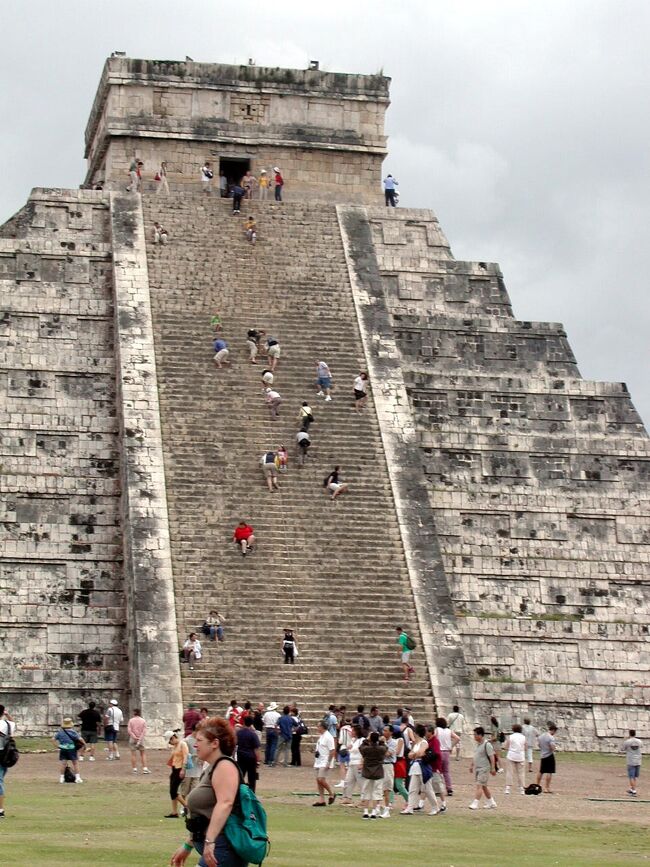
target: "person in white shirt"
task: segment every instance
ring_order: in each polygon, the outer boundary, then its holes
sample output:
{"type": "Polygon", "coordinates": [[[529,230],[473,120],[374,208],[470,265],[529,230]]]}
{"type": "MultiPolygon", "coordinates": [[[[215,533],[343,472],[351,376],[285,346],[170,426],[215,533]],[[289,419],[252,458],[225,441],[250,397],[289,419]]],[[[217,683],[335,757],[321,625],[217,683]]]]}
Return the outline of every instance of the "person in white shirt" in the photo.
{"type": "Polygon", "coordinates": [[[206,163],[202,166],[201,171],[201,179],[203,191],[206,193],[210,193],[211,189],[211,185],[214,174],[210,162],[206,160],[206,163]]]}
{"type": "Polygon", "coordinates": [[[459,706],[455,705],[454,704],[452,712],[448,715],[447,720],[450,731],[457,735],[459,739],[455,746],[455,755],[456,761],[460,761],[462,742],[462,737],[465,725],[465,717],[460,711],[459,706]]]}
{"type": "Polygon", "coordinates": [[[436,720],[436,726],[435,735],[438,739],[440,745],[441,755],[441,770],[445,783],[447,794],[453,794],[449,763],[452,749],[460,740],[458,736],[449,729],[447,721],[441,717],[436,720]]]}
{"type": "Polygon", "coordinates": [[[361,773],[362,757],[359,748],[364,741],[362,729],[359,725],[353,724],[352,729],[354,738],[349,746],[349,759],[345,782],[342,805],[348,806],[352,806],[352,795],[356,786],[361,790],[363,781],[361,773]]]}
{"type": "Polygon", "coordinates": [[[537,746],[537,739],[539,735],[539,731],[531,722],[530,718],[525,718],[522,727],[522,732],[526,739],[526,760],[528,764],[528,771],[532,773],[533,769],[533,751],[537,746]]]}
{"type": "Polygon", "coordinates": [[[510,794],[513,783],[513,778],[517,780],[518,789],[520,794],[525,794],[524,788],[525,780],[526,737],[522,732],[522,726],[519,724],[514,724],[512,728],[512,732],[505,741],[504,748],[507,752],[506,755],[507,761],[505,794],[510,794]]]}
{"type": "Polygon", "coordinates": [[[367,403],[367,392],[368,374],[361,371],[355,379],[353,389],[354,390],[355,410],[360,413],[367,403]]]}
{"type": "Polygon", "coordinates": [[[194,661],[198,662],[202,657],[202,651],[200,642],[197,637],[197,633],[192,632],[183,644],[183,652],[186,662],[189,662],[189,666],[190,670],[194,670],[194,661]]]}
{"type": "Polygon", "coordinates": [[[332,374],[328,364],[324,361],[316,361],[318,385],[320,389],[317,396],[324,396],[326,401],[331,401],[331,396],[332,374]]]}
{"type": "Polygon", "coordinates": [[[274,764],[278,738],[278,721],[281,715],[277,710],[278,706],[276,702],[271,702],[268,706],[262,718],[262,722],[264,727],[266,740],[265,745],[265,756],[264,763],[268,766],[273,766],[274,764]]]}
{"type": "MultiPolygon", "coordinates": [[[[4,705],[0,705],[0,752],[4,749],[7,738],[14,736],[16,728],[15,724],[5,709],[4,705]]],[[[5,814],[4,806],[5,796],[5,790],[4,781],[8,768],[0,764],[0,819],[4,818],[5,814]]]]}
{"type": "Polygon", "coordinates": [[[104,721],[105,727],[104,732],[105,740],[108,746],[108,753],[107,760],[119,760],[120,756],[117,744],[117,740],[120,726],[124,719],[123,712],[119,707],[116,699],[111,699],[104,716],[104,721]]]}
{"type": "Polygon", "coordinates": [[[312,805],[317,807],[326,805],[325,798],[325,792],[329,793],[327,803],[330,805],[334,803],[336,795],[334,791],[327,780],[327,774],[331,763],[334,759],[335,753],[335,742],[333,737],[326,728],[325,724],[321,721],[318,725],[318,732],[319,736],[316,744],[315,751],[314,767],[316,772],[316,780],[318,788],[319,799],[312,805]]]}
{"type": "Polygon", "coordinates": [[[170,191],[167,178],[167,162],[162,161],[156,176],[156,194],[160,194],[163,190],[168,195],[170,191]]]}

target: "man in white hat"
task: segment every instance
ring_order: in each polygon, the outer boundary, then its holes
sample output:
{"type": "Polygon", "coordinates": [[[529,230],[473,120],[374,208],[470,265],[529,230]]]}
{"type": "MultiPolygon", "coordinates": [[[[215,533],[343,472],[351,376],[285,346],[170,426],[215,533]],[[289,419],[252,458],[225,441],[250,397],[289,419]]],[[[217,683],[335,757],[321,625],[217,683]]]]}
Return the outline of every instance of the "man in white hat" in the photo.
{"type": "Polygon", "coordinates": [[[271,702],[268,706],[262,720],[266,735],[265,756],[264,764],[268,766],[274,766],[276,752],[278,739],[278,722],[280,715],[277,710],[278,706],[276,702],[271,702]]]}
{"type": "Polygon", "coordinates": [[[108,749],[108,753],[107,760],[119,760],[120,756],[117,745],[117,740],[120,726],[124,719],[123,711],[119,708],[117,699],[111,699],[108,707],[104,715],[104,734],[108,749]]]}

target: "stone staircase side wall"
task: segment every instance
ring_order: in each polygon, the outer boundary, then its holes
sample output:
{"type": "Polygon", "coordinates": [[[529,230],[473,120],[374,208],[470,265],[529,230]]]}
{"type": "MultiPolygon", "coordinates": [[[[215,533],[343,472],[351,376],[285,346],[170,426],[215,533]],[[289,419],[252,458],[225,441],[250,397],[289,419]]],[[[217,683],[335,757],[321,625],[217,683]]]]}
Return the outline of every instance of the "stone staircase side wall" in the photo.
{"type": "Polygon", "coordinates": [[[111,197],[118,395],[123,486],[122,507],[131,697],[133,707],[140,707],[152,733],[162,745],[161,732],[181,719],[182,705],[176,620],[161,430],[144,230],[140,196],[114,193],[111,197]]]}
{"type": "Polygon", "coordinates": [[[366,210],[359,207],[339,205],[337,210],[351,286],[387,462],[421,633],[435,701],[439,713],[448,713],[455,703],[461,706],[469,722],[476,720],[469,674],[460,634],[454,613],[451,595],[431,514],[415,429],[400,365],[400,355],[395,342],[373,245],[371,229],[366,210]]]}

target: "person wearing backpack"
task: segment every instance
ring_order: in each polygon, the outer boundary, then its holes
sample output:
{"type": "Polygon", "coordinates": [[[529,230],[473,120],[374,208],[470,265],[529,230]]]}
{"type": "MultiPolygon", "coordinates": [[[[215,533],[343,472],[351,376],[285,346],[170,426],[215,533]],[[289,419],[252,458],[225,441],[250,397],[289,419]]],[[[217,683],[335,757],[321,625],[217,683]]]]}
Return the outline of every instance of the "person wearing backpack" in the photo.
{"type": "Polygon", "coordinates": [[[404,680],[408,682],[411,674],[415,672],[410,663],[411,652],[415,649],[415,643],[413,639],[409,637],[405,629],[401,626],[395,626],[398,635],[397,642],[400,646],[401,662],[404,673],[404,680]]]}
{"type": "Polygon", "coordinates": [[[193,850],[197,851],[201,857],[198,867],[246,867],[247,863],[262,864],[268,849],[268,837],[266,833],[266,814],[259,801],[242,782],[240,772],[232,756],[235,748],[235,734],[226,721],[217,716],[202,721],[197,728],[195,747],[199,761],[208,763],[209,767],[202,775],[198,784],[189,795],[187,804],[189,817],[186,821],[189,836],[173,855],[170,862],[173,867],[182,867],[193,850]]]}
{"type": "Polygon", "coordinates": [[[5,705],[0,705],[0,819],[5,818],[5,811],[4,807],[5,799],[5,788],[4,781],[7,770],[17,762],[17,751],[13,738],[15,731],[15,724],[5,709],[5,705]]]}
{"type": "Polygon", "coordinates": [[[78,771],[78,752],[85,746],[85,742],[74,728],[74,724],[71,718],[67,717],[63,719],[61,728],[56,732],[52,739],[54,743],[59,749],[59,759],[61,766],[60,783],[65,783],[65,772],[69,761],[72,765],[72,769],[75,776],[75,783],[82,783],[83,781],[78,771]]]}

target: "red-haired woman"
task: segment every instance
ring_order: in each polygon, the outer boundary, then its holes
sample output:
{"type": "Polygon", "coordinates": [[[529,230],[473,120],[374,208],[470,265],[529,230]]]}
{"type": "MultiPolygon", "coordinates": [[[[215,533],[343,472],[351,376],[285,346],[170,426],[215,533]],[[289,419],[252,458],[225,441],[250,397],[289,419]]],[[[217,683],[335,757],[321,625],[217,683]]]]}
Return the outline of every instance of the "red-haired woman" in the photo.
{"type": "Polygon", "coordinates": [[[173,867],[182,867],[193,848],[202,856],[198,867],[246,867],[246,863],[232,849],[223,832],[227,820],[233,808],[237,796],[240,779],[239,770],[232,757],[235,746],[235,735],[230,725],[223,718],[213,717],[203,720],[198,726],[195,733],[195,749],[199,761],[208,762],[210,767],[202,775],[198,784],[188,796],[187,806],[190,816],[187,823],[191,829],[189,838],[173,855],[170,862],[173,867]]]}

